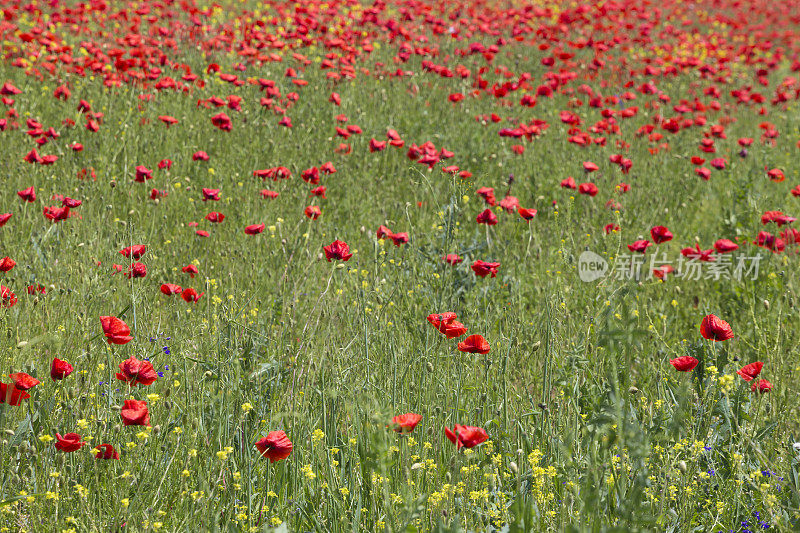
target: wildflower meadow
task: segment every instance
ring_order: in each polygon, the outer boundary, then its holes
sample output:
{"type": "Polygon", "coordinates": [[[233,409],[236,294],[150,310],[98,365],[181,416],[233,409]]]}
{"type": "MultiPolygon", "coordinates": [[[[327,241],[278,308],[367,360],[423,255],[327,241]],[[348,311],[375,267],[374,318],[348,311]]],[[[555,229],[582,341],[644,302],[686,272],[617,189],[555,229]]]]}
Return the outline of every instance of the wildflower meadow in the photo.
{"type": "Polygon", "coordinates": [[[757,0],[312,0],[301,2],[239,0],[0,0],[0,532],[481,532],[582,531],[747,532],[800,530],[800,331],[800,230],[793,215],[800,214],[800,3],[757,0]]]}

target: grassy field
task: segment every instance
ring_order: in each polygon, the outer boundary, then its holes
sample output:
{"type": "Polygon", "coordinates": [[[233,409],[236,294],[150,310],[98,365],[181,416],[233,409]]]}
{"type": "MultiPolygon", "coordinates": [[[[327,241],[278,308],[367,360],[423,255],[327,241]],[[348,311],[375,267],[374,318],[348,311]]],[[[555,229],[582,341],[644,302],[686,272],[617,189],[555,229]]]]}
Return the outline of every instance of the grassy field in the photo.
{"type": "Polygon", "coordinates": [[[314,1],[305,3],[93,2],[69,5],[3,0],[0,151],[0,245],[0,354],[0,532],[169,531],[747,531],[800,528],[800,336],[798,332],[798,197],[800,8],[790,3],[633,0],[519,3],[314,1]]]}

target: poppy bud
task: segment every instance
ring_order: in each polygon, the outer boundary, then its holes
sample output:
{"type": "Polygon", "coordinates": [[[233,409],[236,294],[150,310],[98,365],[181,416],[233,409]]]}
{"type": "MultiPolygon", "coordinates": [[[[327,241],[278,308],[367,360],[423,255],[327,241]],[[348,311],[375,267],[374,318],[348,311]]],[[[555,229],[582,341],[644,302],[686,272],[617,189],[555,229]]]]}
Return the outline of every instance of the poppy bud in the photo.
{"type": "Polygon", "coordinates": [[[115,188],[116,186],[116,182],[115,180],[111,180],[109,184],[111,188],[115,188]]]}
{"type": "Polygon", "coordinates": [[[537,352],[541,345],[541,341],[536,341],[531,347],[531,352],[537,352]]]}
{"type": "Polygon", "coordinates": [[[512,461],[509,463],[509,467],[512,472],[516,474],[518,471],[518,467],[516,463],[517,462],[512,461]]]}
{"type": "Polygon", "coordinates": [[[161,430],[161,426],[159,425],[157,425],[152,428],[152,433],[155,434],[159,434],[161,430]]]}
{"type": "Polygon", "coordinates": [[[640,392],[639,389],[634,386],[631,386],[628,391],[631,395],[634,395],[640,392]]]}
{"type": "Polygon", "coordinates": [[[769,310],[770,308],[770,303],[767,299],[763,300],[763,304],[766,310],[769,310]]]}
{"type": "Polygon", "coordinates": [[[428,373],[432,373],[434,371],[434,367],[432,363],[431,362],[427,362],[426,365],[426,369],[428,373]]]}
{"type": "Polygon", "coordinates": [[[679,470],[683,473],[686,473],[687,469],[687,465],[685,461],[682,460],[678,462],[677,466],[679,470]]]}
{"type": "Polygon", "coordinates": [[[29,343],[26,341],[21,341],[17,344],[17,348],[20,349],[24,348],[29,343]]]}
{"type": "Polygon", "coordinates": [[[212,371],[206,371],[204,374],[205,377],[207,378],[212,377],[213,374],[212,371]]]}

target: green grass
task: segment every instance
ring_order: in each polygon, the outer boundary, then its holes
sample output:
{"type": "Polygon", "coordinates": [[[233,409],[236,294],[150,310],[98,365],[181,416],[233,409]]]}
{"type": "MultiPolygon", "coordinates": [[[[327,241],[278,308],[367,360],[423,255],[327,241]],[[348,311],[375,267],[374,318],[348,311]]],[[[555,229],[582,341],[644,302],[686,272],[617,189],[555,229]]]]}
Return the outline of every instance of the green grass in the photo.
{"type": "MultiPolygon", "coordinates": [[[[558,118],[570,98],[560,94],[508,113],[486,95],[451,105],[447,94],[470,91],[470,82],[421,73],[419,57],[405,65],[415,76],[381,80],[365,76],[333,86],[313,64],[302,74],[310,86],[294,88],[282,75],[295,62],[287,53],[285,62],[249,68],[242,76],[274,78],[284,94],[296,90],[302,97],[288,112],[294,128],[278,127],[279,117],[259,107],[257,87],[233,87],[205,73],[206,87],[185,95],[163,92],[143,103],[136,87],[104,88],[98,80],[72,77],[70,101],[52,99],[53,81],[38,83],[6,64],[0,75],[25,91],[15,98],[22,130],[0,133],[2,176],[1,211],[15,214],[0,232],[0,253],[18,262],[0,281],[20,298],[15,307],[0,310],[0,367],[4,375],[22,370],[43,381],[21,407],[0,406],[0,531],[351,531],[568,530],[736,530],[756,512],[778,529],[790,529],[800,511],[798,408],[797,256],[743,245],[745,253],[763,256],[756,280],[579,281],[576,257],[587,248],[612,260],[655,225],[666,224],[676,239],[657,248],[674,261],[696,238],[704,249],[720,238],[755,240],[763,210],[797,214],[797,200],[787,193],[793,184],[795,107],[775,108],[767,118],[741,107],[717,147],[730,164],[706,182],[695,176],[687,159],[698,152],[700,129],[665,135],[671,149],[651,156],[647,138],[633,135],[654,113],[647,109],[620,124],[634,165],[628,176],[607,161],[614,145],[583,148],[565,142],[568,128],[558,118]],[[454,310],[470,332],[483,334],[492,346],[489,355],[462,354],[425,320],[428,314],[454,310]],[[512,174],[511,194],[540,213],[530,222],[498,210],[499,224],[488,228],[474,223],[484,206],[474,189],[491,185],[502,200],[512,174]],[[551,124],[517,156],[496,132],[509,123],[482,125],[474,116],[493,112],[551,124]],[[456,153],[451,162],[474,174],[464,181],[406,158],[408,145],[428,141],[456,153]],[[30,165],[21,159],[32,147],[23,121],[30,116],[62,133],[38,152],[60,155],[55,166],[30,165]],[[129,390],[114,377],[118,364],[132,355],[149,358],[162,375],[152,386],[129,390]],[[244,97],[243,112],[230,111],[232,132],[217,131],[197,99],[232,94],[244,97]],[[272,430],[284,430],[295,445],[290,458],[271,465],[252,445],[272,430]],[[473,450],[458,452],[442,431],[456,423],[484,427],[491,439],[473,450]],[[583,177],[582,161],[597,162],[600,193],[593,199],[559,188],[566,176],[583,177]],[[118,249],[146,243],[147,277],[129,280],[110,265],[127,264],[118,249]],[[148,399],[152,428],[123,427],[118,409],[127,398],[148,399]],[[84,200],[75,217],[55,225],[41,215],[55,193],[84,200]],[[124,346],[108,346],[101,333],[100,315],[119,316],[132,328],[134,341],[124,346]],[[338,172],[323,178],[328,200],[310,198],[300,171],[332,160],[338,172]],[[701,339],[699,322],[711,312],[730,322],[737,337],[721,344],[701,339]],[[759,359],[774,390],[756,396],[734,371],[759,359]],[[335,116],[341,112],[365,132],[350,138],[352,155],[336,155],[335,116]],[[386,429],[393,415],[416,411],[424,418],[409,437],[386,429]],[[80,97],[105,114],[99,133],[88,133],[76,107],[80,97]],[[159,293],[161,283],[176,283],[206,293],[195,305],[159,293]],[[56,452],[50,437],[75,431],[91,444],[75,453],[56,452]],[[321,248],[337,238],[346,241],[355,255],[347,263],[325,261],[321,248]],[[387,127],[399,131],[407,147],[369,153],[369,138],[384,139],[387,127]],[[410,233],[411,242],[398,248],[374,237],[379,224],[410,233]],[[76,372],[60,383],[49,380],[49,363],[55,356],[73,363],[76,372]],[[767,119],[785,133],[775,148],[760,144],[758,124],[767,119]],[[262,182],[251,173],[283,164],[292,170],[291,180],[262,182]],[[477,278],[468,266],[476,259],[501,262],[497,278],[477,278]],[[680,355],[693,355],[702,362],[691,374],[677,374],[668,361],[680,355]],[[120,461],[96,461],[90,449],[111,442],[121,453],[120,461]],[[764,165],[786,169],[788,181],[778,185],[765,178],[764,165]],[[137,164],[156,170],[146,185],[132,181],[137,164]],[[747,158],[736,157],[738,137],[756,137],[747,158]],[[221,202],[202,202],[202,187],[222,188],[221,202]],[[14,192],[34,185],[37,202],[24,205],[14,192]],[[321,218],[310,222],[302,210],[313,203],[322,207],[321,218]],[[269,227],[258,236],[244,235],[244,227],[259,222],[269,227]],[[47,295],[28,296],[25,287],[38,282],[47,287],[47,295]],[[209,210],[227,215],[220,225],[202,220],[209,210]],[[457,252],[465,261],[454,268],[440,259],[457,252]],[[180,123],[166,130],[157,116],[173,115],[180,123]],[[192,280],[179,268],[195,263],[201,274],[192,280]],[[156,203],[148,198],[151,187],[170,191],[156,203]],[[275,201],[258,196],[263,187],[281,192],[275,201]],[[83,168],[93,168],[97,180],[76,178],[83,168]],[[208,163],[190,160],[196,150],[209,152],[208,163]],[[163,157],[175,161],[169,172],[155,168],[163,157]],[[332,89],[342,96],[341,108],[327,102],[332,89]],[[618,212],[603,207],[612,196],[623,205],[618,212]],[[619,223],[622,232],[604,235],[607,223],[619,223]],[[622,180],[632,186],[624,195],[613,189],[622,180]],[[84,143],[84,152],[71,153],[72,141],[84,143]],[[60,125],[66,116],[78,122],[72,129],[60,125]]],[[[498,59],[541,77],[540,52],[512,44],[498,59]]],[[[659,85],[676,103],[689,88],[684,78],[659,85]]],[[[188,51],[183,60],[201,73],[210,60],[188,51]]],[[[369,60],[391,65],[394,52],[382,47],[369,60]]],[[[457,59],[475,71],[486,62],[479,55],[457,59]]],[[[238,57],[221,53],[216,59],[227,73],[238,57]]],[[[709,125],[726,114],[709,110],[709,125]]]]}

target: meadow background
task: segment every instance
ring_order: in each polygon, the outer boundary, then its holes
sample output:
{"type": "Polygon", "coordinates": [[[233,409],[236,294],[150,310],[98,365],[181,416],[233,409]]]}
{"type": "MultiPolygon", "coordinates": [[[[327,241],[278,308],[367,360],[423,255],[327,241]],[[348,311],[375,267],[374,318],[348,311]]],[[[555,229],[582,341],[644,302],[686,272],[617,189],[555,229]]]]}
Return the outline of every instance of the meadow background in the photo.
{"type": "Polygon", "coordinates": [[[0,531],[742,531],[794,529],[800,512],[798,385],[798,247],[787,228],[761,224],[766,210],[796,214],[798,138],[798,8],[790,3],[698,1],[467,2],[135,2],[50,3],[3,0],[0,147],[0,212],[14,215],[0,228],[0,254],[17,262],[0,280],[19,300],[0,309],[0,371],[26,373],[42,381],[19,406],[0,404],[0,531]],[[710,249],[718,239],[730,239],[761,262],[756,279],[654,278],[646,267],[655,252],[677,263],[683,248],[710,249]],[[675,238],[646,250],[645,278],[580,281],[577,257],[587,249],[613,263],[662,224],[675,238]],[[488,355],[462,353],[425,319],[449,311],[492,346],[488,355]],[[114,375],[131,355],[150,361],[159,375],[154,384],[130,389],[114,375]],[[279,429],[294,443],[289,458],[270,464],[253,443],[279,429]],[[457,449],[443,434],[455,424],[483,427],[489,439],[474,448],[457,449]],[[122,346],[106,343],[99,316],[118,316],[130,326],[134,340],[122,346]],[[119,409],[127,399],[147,400],[151,426],[123,426],[119,409]],[[715,343],[700,336],[702,318],[712,313],[731,324],[735,338],[715,343]],[[530,221],[475,194],[482,186],[538,212],[530,221]],[[758,360],[773,390],[759,395],[735,371],[758,360]],[[329,162],[337,172],[319,175],[327,198],[311,196],[302,171],[329,162]],[[144,243],[146,277],[125,277],[132,261],[118,251],[144,243]],[[42,212],[66,196],[83,202],[66,220],[50,221],[42,212]],[[70,454],[55,450],[55,434],[77,433],[89,444],[70,454]],[[411,434],[391,431],[391,418],[412,411],[423,418],[411,434]],[[349,243],[352,259],[328,262],[322,249],[336,239],[349,243]],[[204,293],[194,304],[159,291],[166,282],[204,293]],[[725,158],[725,167],[700,178],[691,157],[725,158]],[[53,357],[71,362],[75,371],[60,382],[49,378],[53,357]],[[475,260],[500,262],[497,277],[477,277],[470,267],[475,260]],[[431,166],[408,158],[410,146],[435,145],[431,166]],[[380,225],[410,236],[400,247],[375,235],[380,225]],[[595,197],[561,186],[569,176],[600,189],[595,197]],[[669,360],[692,355],[701,362],[692,372],[677,372],[669,360]],[[392,128],[405,144],[370,150],[370,140],[385,141],[392,128]],[[289,179],[262,179],[253,172],[285,166],[289,179]],[[119,461],[93,458],[102,442],[115,446],[119,461]],[[222,111],[230,118],[230,132],[215,126],[210,119],[222,111]],[[496,226],[475,222],[487,206],[498,218],[496,226]],[[615,153],[632,161],[627,174],[608,158],[615,153]],[[344,139],[335,129],[350,123],[363,130],[344,139]],[[220,201],[203,201],[202,188],[220,189],[220,201]],[[37,199],[26,203],[16,192],[34,186],[37,199]],[[135,181],[140,164],[152,172],[152,180],[135,181]],[[322,208],[316,221],[303,214],[310,204],[322,208]],[[32,149],[56,162],[25,160],[32,149]],[[766,243],[761,231],[773,232],[783,245],[766,243]],[[249,236],[243,228],[264,223],[264,232],[249,236]],[[447,253],[464,258],[457,266],[442,261],[447,253]],[[211,211],[226,215],[220,224],[205,219],[211,211]],[[199,272],[192,278],[181,269],[192,263],[199,272]]]}

